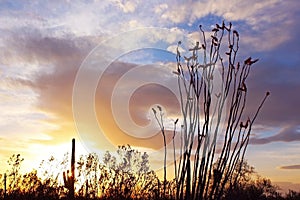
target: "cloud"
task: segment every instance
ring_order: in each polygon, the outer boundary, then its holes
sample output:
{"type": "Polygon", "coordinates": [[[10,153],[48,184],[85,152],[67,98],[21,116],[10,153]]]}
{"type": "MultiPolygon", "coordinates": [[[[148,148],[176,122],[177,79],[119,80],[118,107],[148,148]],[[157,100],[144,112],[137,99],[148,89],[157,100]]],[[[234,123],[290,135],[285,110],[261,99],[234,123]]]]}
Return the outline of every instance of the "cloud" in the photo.
{"type": "Polygon", "coordinates": [[[166,9],[164,13],[161,16],[162,19],[166,21],[169,21],[175,23],[180,23],[184,22],[187,18],[188,9],[187,11],[188,6],[186,5],[177,6],[176,4],[174,5],[170,5],[169,9],[168,10],[166,9]]]}
{"type": "MultiPolygon", "coordinates": [[[[295,1],[288,2],[272,1],[245,1],[237,0],[230,3],[226,1],[210,1],[204,2],[196,1],[188,3],[184,1],[159,1],[154,6],[152,1],[143,2],[137,1],[126,2],[122,1],[58,1],[51,1],[40,3],[33,2],[22,4],[17,2],[13,9],[10,5],[1,5],[0,25],[1,29],[0,48],[0,69],[1,73],[0,90],[1,99],[0,108],[4,111],[0,114],[1,122],[1,148],[10,151],[14,148],[18,150],[27,149],[22,143],[30,142],[48,145],[58,142],[66,141],[76,133],[72,111],[72,93],[75,77],[79,66],[91,49],[108,37],[139,27],[146,27],[151,26],[171,28],[174,34],[170,35],[158,35],[155,39],[164,41],[170,45],[168,50],[173,50],[178,40],[177,36],[186,33],[185,28],[196,31],[199,23],[204,22],[210,25],[221,22],[217,20],[233,21],[234,28],[239,29],[241,36],[241,55],[248,53],[254,56],[261,52],[260,62],[253,67],[253,73],[247,83],[250,91],[247,111],[245,116],[252,116],[260,100],[268,89],[272,93],[258,117],[253,132],[255,136],[251,139],[251,144],[265,144],[275,142],[285,142],[300,141],[299,126],[300,111],[298,106],[300,97],[298,91],[300,85],[298,76],[300,72],[298,68],[299,60],[297,53],[299,49],[297,41],[299,33],[298,11],[299,3],[295,1]],[[273,126],[280,131],[265,136],[264,131],[273,126]],[[18,141],[8,145],[11,135],[20,136],[18,141]],[[23,132],[32,133],[24,136],[23,132]]],[[[160,102],[173,117],[177,114],[176,102],[170,93],[165,88],[153,85],[138,88],[130,100],[129,110],[133,121],[140,126],[145,126],[149,121],[149,107],[154,103],[160,102]]],[[[159,148],[163,145],[159,135],[151,145],[148,141],[137,140],[126,136],[114,122],[111,112],[111,102],[106,95],[111,95],[112,87],[101,87],[102,91],[97,91],[95,108],[98,119],[102,120],[112,142],[119,144],[130,142],[137,146],[143,146],[151,148],[159,148]]],[[[118,62],[114,65],[118,69],[104,79],[103,86],[112,84],[121,77],[123,72],[134,67],[131,63],[118,62]]],[[[131,40],[137,40],[135,35],[131,40]]],[[[151,72],[147,76],[154,76],[151,72]]],[[[125,85],[134,84],[134,81],[125,85]]],[[[90,132],[87,127],[86,133],[90,132]]]]}
{"type": "Polygon", "coordinates": [[[137,6],[139,2],[139,0],[127,1],[124,2],[120,0],[116,0],[118,1],[112,1],[115,3],[120,7],[123,12],[127,13],[131,13],[135,11],[137,6]]]}
{"type": "Polygon", "coordinates": [[[53,143],[60,143],[74,136],[75,128],[72,122],[72,86],[77,70],[87,53],[95,44],[93,43],[94,39],[89,37],[85,38],[78,37],[62,38],[53,36],[45,35],[43,31],[34,27],[21,27],[9,31],[3,30],[5,40],[1,40],[0,45],[5,47],[0,53],[0,70],[1,68],[0,93],[1,98],[0,107],[2,111],[0,115],[1,121],[0,125],[1,129],[1,135],[4,139],[0,141],[2,150],[11,153],[29,151],[26,145],[34,146],[34,144],[53,145],[53,143]]]}
{"type": "MultiPolygon", "coordinates": [[[[20,130],[33,133],[24,140],[47,145],[64,141],[69,137],[73,137],[76,131],[72,110],[72,98],[73,86],[77,71],[80,65],[91,49],[99,43],[103,39],[101,36],[97,37],[85,36],[83,37],[71,35],[58,36],[52,33],[46,33],[38,27],[25,27],[21,26],[15,28],[10,31],[4,30],[6,39],[1,41],[1,45],[10,48],[4,48],[0,55],[2,64],[1,69],[1,76],[7,76],[3,84],[11,83],[12,91],[20,96],[27,88],[26,98],[31,98],[36,97],[30,103],[22,98],[18,98],[16,102],[9,100],[10,103],[20,105],[15,109],[28,112],[23,118],[30,118],[40,114],[42,117],[37,120],[26,120],[21,123],[14,126],[9,122],[4,125],[10,128],[2,134],[15,133],[16,137],[20,134],[20,130]],[[29,126],[31,124],[38,124],[38,127],[29,126]],[[22,63],[22,65],[15,68],[17,63],[22,63]],[[21,93],[15,89],[20,86],[21,93]],[[39,133],[46,137],[41,139],[39,133]],[[26,105],[18,103],[19,100],[26,105]],[[31,131],[31,127],[37,131],[31,131]]],[[[171,41],[176,40],[177,30],[173,30],[175,36],[170,37],[157,33],[155,40],[166,40],[171,41]]],[[[140,121],[146,120],[148,113],[141,114],[137,112],[132,112],[133,117],[136,121],[140,121]]],[[[118,71],[113,75],[117,77],[121,75],[122,71],[126,65],[131,69],[133,64],[119,63],[118,71]]],[[[131,111],[136,110],[134,106],[140,107],[139,111],[146,111],[143,106],[137,103],[133,97],[131,111]]],[[[169,99],[162,95],[163,90],[157,89],[160,93],[158,99],[167,104],[169,99]]],[[[118,132],[118,126],[111,128],[113,122],[109,121],[107,132],[118,132]]],[[[126,136],[117,138],[115,142],[119,144],[130,143],[131,140],[122,140],[126,136]]],[[[133,140],[134,144],[148,146],[150,143],[146,141],[141,142],[133,140]]],[[[103,99],[97,102],[104,104],[105,108],[110,107],[110,101],[105,102],[103,99]]],[[[18,111],[9,118],[17,119],[22,116],[18,111]]],[[[105,85],[110,85],[114,79],[106,79],[105,85]]],[[[12,110],[7,103],[3,109],[11,112],[12,110]]],[[[156,149],[162,145],[158,142],[153,142],[156,149]]],[[[146,100],[155,99],[155,95],[150,97],[146,100]]],[[[8,119],[7,114],[2,117],[8,119]]],[[[158,135],[159,141],[161,141],[160,135],[158,135]]],[[[176,112],[171,111],[172,115],[176,112]]],[[[23,141],[24,138],[18,138],[23,141]]],[[[86,132],[90,132],[87,128],[86,132]]]]}
{"type": "Polygon", "coordinates": [[[292,51],[297,49],[293,41],[292,41],[279,45],[278,49],[265,53],[259,54],[259,62],[252,66],[251,73],[249,78],[246,83],[248,87],[249,91],[247,105],[245,112],[246,116],[252,117],[254,112],[265,94],[266,91],[270,91],[271,93],[260,112],[256,121],[252,132],[255,136],[251,140],[251,144],[264,144],[279,141],[288,142],[295,141],[299,141],[299,128],[300,108],[297,106],[300,99],[300,95],[297,91],[300,86],[300,82],[297,74],[300,73],[298,66],[299,59],[290,54],[288,49],[293,49],[292,51]],[[271,135],[269,129],[275,129],[271,135]],[[264,136],[268,131],[268,137],[264,136]],[[262,129],[258,128],[260,127],[265,127],[262,129]]]}
{"type": "MultiPolygon", "coordinates": [[[[256,51],[264,51],[273,49],[277,47],[281,44],[291,39],[292,39],[293,34],[291,30],[296,30],[299,24],[298,20],[296,20],[295,15],[297,15],[297,6],[299,6],[299,2],[295,2],[289,3],[277,1],[249,1],[237,0],[229,2],[220,0],[214,1],[202,2],[198,1],[193,3],[188,10],[190,11],[189,23],[192,24],[199,21],[203,23],[210,20],[208,16],[216,16],[227,21],[233,22],[233,26],[241,32],[241,41],[245,46],[253,48],[256,51]],[[279,32],[282,34],[273,34],[279,32]]],[[[220,23],[219,21],[214,23],[220,23]]]]}
{"type": "MultiPolygon", "coordinates": [[[[45,118],[40,125],[44,125],[44,128],[49,130],[43,130],[46,136],[46,140],[42,140],[38,137],[31,138],[32,141],[38,142],[47,145],[64,140],[76,133],[72,110],[72,95],[74,82],[78,68],[85,57],[93,45],[97,44],[90,37],[82,38],[65,38],[43,37],[41,33],[32,30],[27,34],[12,36],[10,40],[5,41],[7,46],[10,46],[11,58],[9,56],[6,65],[12,65],[16,62],[12,58],[18,57],[18,60],[24,63],[28,63],[28,67],[33,62],[39,66],[41,64],[46,67],[39,67],[26,79],[14,76],[14,85],[19,84],[23,90],[26,85],[31,92],[38,97],[32,104],[36,109],[41,111],[45,114],[45,118]],[[47,69],[47,66],[51,66],[51,70],[47,69]]],[[[111,121],[106,120],[113,120],[113,116],[109,119],[110,115],[108,109],[111,103],[110,99],[106,100],[113,90],[114,83],[124,73],[135,66],[134,64],[116,62],[112,68],[115,67],[115,71],[109,71],[102,85],[102,92],[104,92],[105,98],[97,99],[96,109],[101,105],[106,111],[100,112],[100,122],[102,122],[101,117],[105,116],[104,122],[107,126],[106,132],[111,136],[117,144],[132,143],[138,145],[146,146],[152,144],[144,140],[141,142],[133,138],[123,137],[115,137],[119,131],[118,127],[111,121]]],[[[158,87],[157,92],[149,96],[148,93],[142,93],[138,91],[131,100],[130,110],[132,111],[132,117],[139,123],[144,123],[147,118],[147,113],[144,107],[156,102],[159,98],[163,104],[171,104],[170,100],[162,88],[158,87]],[[136,111],[142,111],[142,114],[136,111]]],[[[147,71],[143,75],[153,77],[155,71],[147,71]]],[[[155,142],[155,148],[161,147],[160,143],[155,142]]],[[[153,88],[150,86],[146,91],[153,91],[153,88]]],[[[166,68],[171,77],[172,75],[170,69],[166,68]]],[[[171,114],[177,113],[169,108],[171,114]]],[[[144,76],[135,76],[141,80],[144,76]]],[[[125,84],[133,84],[134,80],[125,84]]],[[[160,135],[155,136],[161,141],[160,135]]],[[[30,129],[23,128],[23,130],[30,131],[30,129]]],[[[22,129],[19,126],[15,128],[22,129]]],[[[28,70],[33,70],[29,67],[28,70]]],[[[87,128],[87,135],[89,131],[87,128]]]]}
{"type": "MultiPolygon", "coordinates": [[[[251,117],[258,106],[260,102],[266,91],[271,91],[271,95],[269,96],[257,118],[256,124],[260,125],[269,126],[274,126],[295,125],[299,125],[298,118],[300,109],[296,106],[299,98],[299,94],[295,92],[299,86],[296,86],[299,84],[280,84],[277,86],[270,83],[265,83],[262,85],[251,88],[249,95],[248,106],[246,111],[247,115],[251,117]]],[[[252,85],[256,85],[253,80],[247,82],[252,85]]]]}
{"type": "Polygon", "coordinates": [[[262,138],[258,137],[252,137],[250,141],[250,144],[266,144],[272,142],[285,142],[300,141],[300,135],[299,126],[291,126],[293,127],[288,127],[284,128],[277,133],[271,136],[262,138]]]}
{"type": "Polygon", "coordinates": [[[22,27],[29,27],[37,29],[43,32],[43,34],[61,37],[73,35],[79,37],[83,36],[102,35],[108,36],[119,32],[131,30],[137,27],[164,27],[175,28],[184,24],[195,25],[195,30],[201,21],[210,23],[210,26],[218,22],[210,19],[211,16],[216,16],[219,20],[233,21],[234,26],[242,32],[243,38],[242,42],[246,45],[260,51],[273,49],[279,45],[291,39],[293,30],[297,28],[298,23],[295,16],[297,12],[298,2],[281,2],[276,0],[263,2],[259,1],[249,2],[242,0],[236,0],[229,3],[221,0],[204,2],[194,1],[189,2],[181,1],[159,1],[155,4],[152,2],[142,2],[137,0],[131,1],[115,1],[109,0],[105,1],[90,1],[86,2],[78,1],[72,1],[72,3],[65,1],[61,2],[58,9],[56,1],[43,3],[30,3],[26,4],[16,3],[18,9],[12,9],[10,4],[2,5],[7,8],[0,17],[1,29],[12,30],[22,27]],[[272,34],[279,31],[282,34],[272,34]]]}
{"type": "Polygon", "coordinates": [[[169,5],[168,7],[168,4],[164,3],[162,4],[160,4],[156,5],[154,10],[156,14],[160,14],[168,9],[169,5]]]}
{"type": "MultiPolygon", "coordinates": [[[[62,127],[69,126],[68,130],[73,130],[72,125],[72,92],[75,76],[78,68],[81,62],[88,51],[95,43],[89,37],[83,38],[65,38],[43,37],[41,33],[27,30],[27,33],[22,35],[13,35],[10,40],[5,41],[9,45],[12,58],[18,57],[19,61],[30,63],[35,62],[44,65],[45,67],[34,70],[29,77],[30,81],[24,82],[20,77],[16,77],[18,82],[29,86],[39,97],[36,103],[38,108],[47,113],[52,113],[49,122],[58,124],[62,127]],[[50,65],[51,70],[46,68],[50,65]],[[52,117],[57,118],[55,121],[52,117]]],[[[296,98],[289,98],[296,95],[292,90],[286,90],[287,87],[296,89],[298,83],[295,77],[296,82],[284,83],[287,85],[279,85],[272,79],[282,77],[282,73],[288,73],[290,77],[290,82],[297,73],[290,73],[289,70],[281,70],[281,66],[278,66],[276,62],[272,67],[266,67],[261,71],[255,71],[254,77],[251,81],[254,93],[250,98],[250,110],[252,110],[257,102],[257,96],[264,94],[264,89],[259,85],[264,85],[265,90],[270,85],[272,90],[271,103],[268,101],[262,112],[262,121],[258,120],[258,124],[263,124],[270,125],[275,123],[278,125],[288,125],[295,122],[299,113],[296,108],[292,107],[297,102],[296,98]],[[288,112],[290,115],[279,115],[280,112],[288,112]],[[282,96],[282,92],[289,93],[282,96]],[[265,77],[266,74],[272,78],[265,77]]],[[[148,120],[147,113],[148,109],[146,105],[150,105],[153,99],[164,97],[162,88],[158,88],[156,93],[160,93],[157,97],[151,95],[142,102],[139,92],[135,94],[135,98],[140,100],[132,100],[131,113],[134,120],[141,124],[145,124],[148,120]]],[[[284,141],[286,142],[298,140],[298,133],[292,128],[283,130],[279,133],[271,137],[263,138],[257,137],[252,140],[252,144],[263,144],[275,141],[284,141]]],[[[10,65],[16,61],[8,58],[5,64],[10,65]]],[[[112,84],[112,79],[107,79],[107,85],[112,84]]],[[[162,98],[162,102],[169,102],[168,98],[162,98]]],[[[62,133],[58,132],[52,136],[57,136],[62,133]]],[[[108,100],[106,107],[110,105],[108,100]]],[[[118,70],[119,75],[123,72],[118,70]]],[[[147,92],[143,94],[147,97],[147,92]]],[[[123,63],[122,67],[126,66],[123,63]]],[[[272,64],[267,63],[268,66],[272,64]]],[[[172,105],[170,106],[173,111],[172,105]]]]}
{"type": "Polygon", "coordinates": [[[286,166],[281,166],[280,169],[289,170],[299,170],[300,169],[300,165],[288,165],[286,166]]]}

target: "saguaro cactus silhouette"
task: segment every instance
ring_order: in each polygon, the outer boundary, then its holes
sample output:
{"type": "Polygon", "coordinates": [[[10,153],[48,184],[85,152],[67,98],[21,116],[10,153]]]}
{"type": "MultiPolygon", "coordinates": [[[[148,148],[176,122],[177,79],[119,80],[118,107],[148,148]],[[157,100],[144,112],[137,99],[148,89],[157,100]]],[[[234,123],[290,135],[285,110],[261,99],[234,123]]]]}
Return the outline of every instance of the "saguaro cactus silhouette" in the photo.
{"type": "Polygon", "coordinates": [[[4,175],[4,180],[3,178],[4,186],[4,200],[6,197],[6,186],[7,180],[6,182],[7,176],[5,172],[4,175]]]}
{"type": "Polygon", "coordinates": [[[72,142],[72,146],[71,163],[71,173],[68,169],[66,174],[64,171],[63,174],[63,178],[65,187],[69,190],[68,197],[70,199],[74,199],[74,192],[75,174],[75,140],[73,137],[72,142]]]}

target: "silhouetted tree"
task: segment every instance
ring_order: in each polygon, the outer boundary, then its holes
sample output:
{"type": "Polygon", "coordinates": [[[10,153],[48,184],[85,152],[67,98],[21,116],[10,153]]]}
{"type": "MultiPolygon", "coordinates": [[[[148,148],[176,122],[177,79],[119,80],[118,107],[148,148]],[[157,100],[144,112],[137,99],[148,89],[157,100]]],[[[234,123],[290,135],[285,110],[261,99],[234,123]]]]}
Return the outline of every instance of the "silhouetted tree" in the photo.
{"type": "Polygon", "coordinates": [[[287,194],[286,193],[286,198],[284,199],[289,200],[299,200],[300,198],[300,192],[292,191],[294,190],[289,190],[287,194]]]}
{"type": "Polygon", "coordinates": [[[56,195],[60,196],[64,196],[67,192],[63,187],[61,177],[62,177],[62,173],[67,169],[69,161],[69,155],[67,152],[60,161],[53,156],[50,156],[48,160],[43,160],[40,164],[38,171],[38,173],[41,177],[42,184],[41,185],[39,189],[39,193],[40,195],[51,196],[56,196],[56,195]]]}
{"type": "Polygon", "coordinates": [[[11,168],[9,172],[8,173],[7,179],[8,185],[8,192],[10,193],[14,192],[18,192],[20,189],[20,182],[21,178],[20,169],[21,165],[24,160],[24,158],[22,158],[20,154],[13,154],[9,159],[7,162],[11,168]]]}
{"type": "Polygon", "coordinates": [[[157,181],[158,179],[154,171],[150,169],[149,163],[148,156],[145,152],[142,154],[138,151],[133,149],[129,145],[125,146],[119,146],[116,156],[114,156],[107,151],[103,159],[103,165],[100,165],[100,170],[99,185],[103,197],[122,198],[128,199],[131,198],[139,199],[146,198],[154,198],[158,183],[157,181]]]}
{"type": "Polygon", "coordinates": [[[98,175],[100,168],[99,158],[97,154],[93,153],[89,153],[88,155],[84,156],[80,156],[79,160],[77,161],[77,165],[78,175],[77,184],[80,184],[78,194],[81,196],[91,197],[94,196],[98,196],[98,175]]]}
{"type": "Polygon", "coordinates": [[[225,200],[238,199],[252,200],[253,199],[261,200],[270,199],[278,199],[278,200],[282,199],[281,193],[277,192],[279,188],[271,183],[270,179],[260,177],[254,170],[255,169],[246,162],[240,163],[238,170],[234,172],[237,176],[238,181],[236,182],[228,181],[224,189],[224,193],[220,197],[225,200]]]}

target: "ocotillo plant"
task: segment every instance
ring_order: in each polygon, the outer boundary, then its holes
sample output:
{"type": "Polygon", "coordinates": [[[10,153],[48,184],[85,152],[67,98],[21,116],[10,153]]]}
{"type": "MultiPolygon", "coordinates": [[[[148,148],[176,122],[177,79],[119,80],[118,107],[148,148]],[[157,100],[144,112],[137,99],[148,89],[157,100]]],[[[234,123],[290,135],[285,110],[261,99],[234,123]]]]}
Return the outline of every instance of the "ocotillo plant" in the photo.
{"type": "Polygon", "coordinates": [[[159,106],[156,107],[158,108],[160,117],[158,117],[155,109],[153,107],[152,110],[153,112],[157,122],[158,122],[158,123],[160,127],[163,138],[164,144],[164,175],[163,190],[163,194],[165,198],[166,192],[167,176],[166,165],[167,153],[166,142],[166,138],[164,125],[163,120],[163,112],[161,107],[159,106]]]}
{"type": "Polygon", "coordinates": [[[66,174],[64,171],[63,174],[64,185],[69,191],[68,195],[69,199],[74,199],[74,192],[75,174],[75,140],[73,137],[72,142],[72,146],[71,163],[71,173],[68,169],[66,174]]]}
{"type": "MultiPolygon", "coordinates": [[[[254,60],[250,57],[241,63],[237,61],[237,54],[239,47],[239,33],[233,29],[231,22],[227,27],[224,22],[221,26],[217,24],[213,29],[210,39],[205,38],[207,35],[200,26],[201,41],[196,43],[194,47],[190,49],[191,56],[183,56],[184,63],[177,47],[177,70],[173,73],[177,75],[181,106],[182,120],[182,128],[181,132],[182,144],[180,151],[179,165],[174,164],[177,171],[175,179],[177,183],[176,199],[220,199],[227,184],[232,185],[237,183],[238,176],[234,175],[234,171],[240,172],[239,163],[243,161],[249,140],[251,130],[254,122],[269,93],[268,91],[253,116],[245,116],[244,111],[246,107],[246,101],[248,92],[246,84],[247,80],[252,64],[256,63],[258,59],[254,60]],[[227,43],[222,41],[227,38],[227,43]]],[[[178,47],[182,44],[178,41],[178,47]]]]}

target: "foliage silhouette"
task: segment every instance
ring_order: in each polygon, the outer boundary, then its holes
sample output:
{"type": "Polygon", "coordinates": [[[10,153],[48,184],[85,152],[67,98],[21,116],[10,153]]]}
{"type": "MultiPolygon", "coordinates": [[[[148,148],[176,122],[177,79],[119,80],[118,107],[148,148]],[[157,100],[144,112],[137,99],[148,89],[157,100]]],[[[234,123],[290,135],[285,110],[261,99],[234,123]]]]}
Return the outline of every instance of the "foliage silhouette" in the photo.
{"type": "MultiPolygon", "coordinates": [[[[77,174],[75,181],[75,199],[97,199],[101,200],[112,199],[174,199],[175,195],[174,192],[177,187],[175,180],[167,181],[165,190],[167,196],[163,196],[164,186],[159,184],[160,180],[156,175],[154,171],[150,169],[148,155],[133,149],[129,145],[125,146],[120,146],[116,153],[106,152],[101,163],[98,154],[92,153],[80,157],[76,164],[77,174]]],[[[12,200],[21,199],[19,200],[31,199],[35,200],[42,199],[48,200],[61,199],[67,199],[67,192],[62,181],[58,177],[62,177],[62,172],[53,172],[49,166],[63,166],[59,170],[63,171],[67,168],[66,163],[68,163],[67,153],[61,162],[52,156],[46,161],[42,162],[39,170],[33,170],[23,175],[19,172],[23,158],[14,154],[10,159],[10,163],[13,168],[9,172],[14,171],[18,176],[18,185],[15,179],[8,179],[8,194],[4,198],[3,182],[0,183],[0,199],[12,200]],[[14,184],[9,184],[11,180],[14,184]]],[[[300,192],[290,191],[285,195],[279,194],[278,187],[273,185],[270,180],[260,177],[254,172],[254,168],[244,162],[239,164],[241,169],[233,173],[239,173],[239,182],[235,183],[237,185],[232,185],[228,182],[220,199],[225,200],[239,199],[244,200],[265,200],[278,199],[295,200],[300,198],[300,192]]],[[[3,174],[0,178],[3,179],[3,174]]]]}

